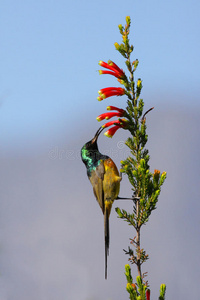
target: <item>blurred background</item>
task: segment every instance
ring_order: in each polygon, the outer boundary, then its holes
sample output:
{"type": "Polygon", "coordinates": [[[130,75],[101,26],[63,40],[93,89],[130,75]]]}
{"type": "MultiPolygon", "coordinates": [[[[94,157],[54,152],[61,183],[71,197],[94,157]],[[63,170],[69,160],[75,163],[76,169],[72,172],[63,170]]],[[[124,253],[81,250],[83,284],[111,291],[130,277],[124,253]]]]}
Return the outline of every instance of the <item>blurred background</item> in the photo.
{"type": "MultiPolygon", "coordinates": [[[[104,281],[104,254],[103,217],[94,196],[83,165],[80,159],[80,150],[84,143],[91,139],[100,125],[96,120],[97,116],[106,111],[107,105],[126,106],[126,97],[113,97],[100,102],[96,100],[98,90],[108,86],[118,86],[116,80],[108,75],[98,76],[98,61],[111,59],[125,69],[123,59],[113,46],[114,42],[122,42],[117,25],[125,23],[125,16],[130,15],[132,22],[130,38],[135,48],[131,60],[138,58],[140,62],[135,76],[143,79],[142,97],[145,103],[145,109],[156,107],[147,117],[151,171],[158,169],[169,174],[162,189],[157,208],[153,213],[148,224],[142,231],[142,244],[151,258],[143,267],[143,272],[148,271],[148,278],[151,289],[151,299],[158,299],[160,283],[167,283],[167,299],[186,299],[198,298],[200,269],[199,254],[200,239],[199,196],[199,160],[200,64],[199,59],[200,37],[200,4],[198,0],[184,1],[142,1],[128,0],[124,2],[107,0],[100,1],[32,0],[26,1],[2,0],[0,6],[0,179],[0,300],[62,300],[66,299],[95,300],[105,299],[109,300],[128,299],[124,269],[127,259],[122,250],[128,248],[130,238],[136,234],[126,223],[118,219],[114,209],[117,206],[132,211],[132,201],[115,201],[110,220],[111,243],[108,264],[108,280],[104,281]]],[[[111,140],[102,135],[98,138],[100,151],[109,155],[120,168],[120,160],[128,156],[129,150],[122,144],[128,136],[120,129],[111,140]]],[[[124,175],[119,196],[131,196],[131,187],[124,175]]],[[[133,265],[132,276],[136,276],[136,269],[133,265]]]]}

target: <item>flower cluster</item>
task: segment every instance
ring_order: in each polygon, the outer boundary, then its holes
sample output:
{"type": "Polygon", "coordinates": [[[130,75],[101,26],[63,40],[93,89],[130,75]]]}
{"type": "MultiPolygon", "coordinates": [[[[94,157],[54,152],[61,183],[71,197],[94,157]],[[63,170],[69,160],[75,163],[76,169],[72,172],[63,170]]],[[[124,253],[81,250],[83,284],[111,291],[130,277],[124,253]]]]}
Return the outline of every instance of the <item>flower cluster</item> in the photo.
{"type": "Polygon", "coordinates": [[[101,121],[105,119],[108,120],[111,118],[116,116],[117,117],[123,117],[125,115],[126,111],[117,107],[113,106],[109,106],[108,105],[107,110],[115,110],[118,112],[110,112],[104,113],[100,115],[96,118],[99,121],[101,121]]]}
{"type": "Polygon", "coordinates": [[[100,96],[97,97],[98,100],[101,101],[106,98],[113,96],[121,96],[125,94],[125,89],[120,87],[107,87],[109,88],[105,88],[98,91],[98,92],[100,96]]]}
{"type": "Polygon", "coordinates": [[[124,118],[120,118],[126,115],[126,111],[120,108],[113,106],[109,106],[108,105],[107,110],[115,110],[118,112],[107,112],[100,115],[96,118],[99,121],[101,121],[105,119],[108,120],[113,117],[117,117],[120,119],[116,120],[110,121],[101,126],[103,127],[101,128],[106,128],[111,126],[114,125],[114,126],[108,129],[104,134],[105,135],[110,138],[113,137],[113,136],[119,128],[124,128],[125,130],[128,124],[128,120],[124,118]]]}
{"type": "MultiPolygon", "coordinates": [[[[126,129],[128,121],[128,120],[124,118],[120,118],[126,116],[126,111],[120,108],[113,106],[109,106],[108,105],[107,110],[111,111],[115,110],[117,112],[107,112],[100,115],[97,118],[98,121],[101,121],[105,119],[108,120],[113,117],[118,117],[119,119],[112,121],[106,123],[106,124],[102,125],[103,129],[108,127],[113,126],[104,133],[107,137],[112,137],[119,128],[123,128],[126,129]]],[[[109,60],[108,63],[101,61],[99,61],[99,65],[109,70],[99,70],[99,74],[109,74],[114,76],[120,81],[122,81],[126,80],[126,76],[123,70],[118,67],[113,61],[109,60]]],[[[121,96],[125,94],[126,92],[127,91],[123,88],[119,87],[109,87],[98,90],[99,96],[96,98],[100,101],[112,96],[121,96]]]]}
{"type": "Polygon", "coordinates": [[[123,79],[122,80],[126,78],[126,76],[123,70],[118,67],[113,61],[109,60],[108,63],[101,61],[99,61],[99,65],[102,67],[106,68],[107,69],[111,71],[103,70],[99,70],[99,74],[101,75],[102,74],[109,74],[114,76],[119,79],[123,79]]]}

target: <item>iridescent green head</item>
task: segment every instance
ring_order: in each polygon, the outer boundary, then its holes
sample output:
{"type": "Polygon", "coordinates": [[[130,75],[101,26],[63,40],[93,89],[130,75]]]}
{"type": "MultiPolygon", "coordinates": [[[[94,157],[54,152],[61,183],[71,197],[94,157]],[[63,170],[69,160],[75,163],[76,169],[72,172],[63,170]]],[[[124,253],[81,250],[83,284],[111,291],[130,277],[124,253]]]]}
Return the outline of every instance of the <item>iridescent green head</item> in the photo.
{"type": "Polygon", "coordinates": [[[100,134],[103,130],[105,128],[100,127],[97,131],[93,139],[89,141],[82,147],[81,152],[81,156],[83,163],[87,166],[85,167],[90,167],[96,160],[99,153],[97,142],[98,138],[100,134]]]}

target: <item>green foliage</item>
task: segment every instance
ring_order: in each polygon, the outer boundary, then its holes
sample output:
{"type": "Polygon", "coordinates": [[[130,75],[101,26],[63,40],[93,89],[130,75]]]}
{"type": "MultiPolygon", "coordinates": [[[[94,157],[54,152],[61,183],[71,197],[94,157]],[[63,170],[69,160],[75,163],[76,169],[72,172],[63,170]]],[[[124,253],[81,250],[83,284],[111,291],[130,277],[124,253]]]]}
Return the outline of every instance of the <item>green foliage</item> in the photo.
{"type": "Polygon", "coordinates": [[[140,295],[140,298],[138,299],[144,300],[146,299],[145,294],[146,288],[147,288],[143,283],[142,278],[139,276],[136,277],[138,287],[138,291],[140,295]]]}
{"type": "MultiPolygon", "coordinates": [[[[117,116],[124,117],[104,124],[103,128],[115,125],[104,134],[111,138],[119,127],[129,131],[130,135],[124,143],[130,149],[130,154],[125,160],[121,161],[121,172],[127,175],[131,185],[132,192],[133,208],[130,213],[125,210],[118,207],[115,209],[119,218],[127,222],[129,226],[133,226],[137,235],[129,240],[134,249],[128,246],[128,250],[124,250],[125,254],[129,256],[128,260],[131,264],[135,264],[137,268],[138,274],[136,278],[136,283],[134,283],[131,274],[131,269],[129,265],[125,265],[125,273],[127,280],[127,284],[126,289],[131,300],[150,300],[150,290],[148,287],[148,283],[144,281],[145,273],[142,273],[141,268],[142,264],[147,261],[149,257],[145,250],[141,246],[140,237],[141,231],[141,227],[149,221],[152,211],[156,209],[158,198],[160,194],[162,186],[166,178],[166,172],[161,172],[156,169],[152,172],[149,165],[150,157],[149,152],[146,146],[148,140],[146,118],[147,114],[154,108],[152,107],[144,112],[144,101],[140,98],[143,87],[141,77],[134,81],[134,75],[139,63],[138,59],[131,61],[131,54],[134,48],[130,43],[129,38],[131,20],[127,15],[125,27],[120,24],[118,27],[122,38],[121,44],[117,43],[114,44],[116,49],[125,59],[125,65],[129,73],[129,76],[112,61],[110,60],[106,63],[100,60],[99,64],[112,71],[105,71],[101,70],[100,74],[110,74],[116,77],[118,81],[124,88],[116,88],[110,87],[99,91],[100,96],[97,100],[102,100],[113,95],[121,96],[126,94],[127,98],[127,105],[125,110],[120,108],[114,107],[106,110],[117,110],[117,113],[105,114],[100,115],[97,119],[109,119],[113,116],[117,116]]],[[[161,285],[159,300],[164,300],[166,287],[161,285]]]]}
{"type": "Polygon", "coordinates": [[[132,276],[131,273],[131,269],[129,265],[127,263],[125,266],[125,273],[127,281],[127,283],[128,283],[132,284],[133,282],[132,276]]]}
{"type": "Polygon", "coordinates": [[[127,222],[129,223],[127,224],[134,226],[135,228],[136,224],[135,222],[135,218],[134,214],[128,214],[124,209],[120,210],[120,208],[116,207],[115,209],[117,213],[119,218],[123,219],[127,222]]]}
{"type": "MultiPolygon", "coordinates": [[[[127,280],[127,289],[131,300],[145,300],[150,298],[150,290],[146,295],[147,284],[145,285],[143,281],[144,276],[142,276],[141,269],[141,265],[148,259],[148,255],[140,245],[140,230],[142,226],[147,223],[152,212],[156,207],[161,188],[166,178],[166,172],[160,173],[159,169],[151,172],[149,164],[150,157],[148,149],[145,148],[148,140],[146,121],[146,116],[153,108],[148,109],[144,114],[144,101],[140,97],[143,85],[140,77],[135,83],[134,78],[134,73],[138,66],[139,62],[137,59],[131,62],[130,56],[134,48],[129,42],[130,25],[131,23],[130,17],[126,17],[126,26],[119,25],[119,30],[122,37],[122,44],[115,43],[115,48],[125,59],[125,64],[129,73],[129,77],[124,77],[123,80],[118,80],[124,87],[126,91],[125,93],[128,97],[125,117],[128,119],[128,126],[125,128],[130,131],[131,136],[126,140],[125,144],[130,150],[130,156],[121,162],[121,172],[127,175],[130,183],[132,186],[133,211],[129,213],[125,210],[118,207],[116,209],[119,218],[122,219],[135,228],[137,236],[130,240],[135,249],[134,251],[128,246],[128,251],[124,250],[129,257],[129,262],[136,265],[138,270],[137,283],[133,285],[130,267],[129,264],[125,266],[125,273],[127,280]]],[[[164,300],[166,288],[164,284],[161,287],[159,300],[164,300]]]]}
{"type": "Polygon", "coordinates": [[[131,269],[129,265],[127,263],[125,266],[125,274],[127,281],[126,289],[129,294],[129,299],[132,300],[144,300],[148,299],[146,297],[147,285],[143,283],[143,281],[141,277],[139,276],[136,277],[136,283],[133,283],[133,280],[131,274],[131,269]]]}
{"type": "Polygon", "coordinates": [[[160,289],[160,293],[159,300],[165,300],[166,286],[165,284],[161,284],[160,289]]]}
{"type": "Polygon", "coordinates": [[[137,300],[138,293],[137,292],[136,286],[133,282],[133,281],[131,273],[131,269],[129,265],[127,263],[125,266],[125,274],[127,281],[126,289],[129,294],[129,299],[132,300],[137,300]]]}

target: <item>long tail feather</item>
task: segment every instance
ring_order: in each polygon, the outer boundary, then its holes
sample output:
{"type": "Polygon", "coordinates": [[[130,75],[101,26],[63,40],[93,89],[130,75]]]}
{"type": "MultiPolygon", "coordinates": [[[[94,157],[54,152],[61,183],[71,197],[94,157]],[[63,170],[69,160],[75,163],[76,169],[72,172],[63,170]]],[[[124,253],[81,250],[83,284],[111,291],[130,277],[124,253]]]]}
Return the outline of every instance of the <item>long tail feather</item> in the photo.
{"type": "Polygon", "coordinates": [[[109,212],[107,208],[106,207],[104,214],[104,228],[105,244],[105,279],[107,279],[107,257],[109,254],[109,212]]]}

